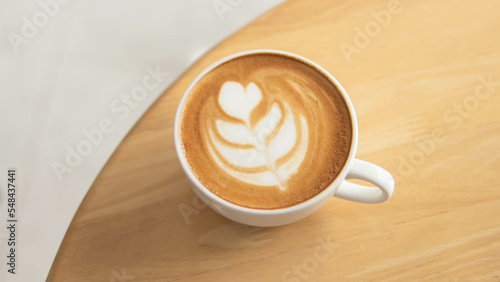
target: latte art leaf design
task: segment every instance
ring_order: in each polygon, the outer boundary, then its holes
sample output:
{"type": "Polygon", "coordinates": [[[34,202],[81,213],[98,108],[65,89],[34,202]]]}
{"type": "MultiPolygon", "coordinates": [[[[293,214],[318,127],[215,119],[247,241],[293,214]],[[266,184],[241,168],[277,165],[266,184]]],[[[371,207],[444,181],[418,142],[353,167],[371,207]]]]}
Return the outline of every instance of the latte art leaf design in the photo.
{"type": "Polygon", "coordinates": [[[263,100],[263,96],[270,93],[262,93],[258,86],[252,82],[245,87],[237,82],[228,81],[223,84],[219,92],[218,101],[219,106],[231,119],[218,119],[214,121],[208,120],[208,149],[218,166],[233,177],[243,182],[260,186],[276,186],[283,190],[287,189],[287,181],[297,170],[306,155],[308,144],[308,127],[305,118],[299,114],[294,113],[286,101],[274,101],[268,109],[252,123],[251,118],[253,114],[261,112],[255,111],[263,100]]]}

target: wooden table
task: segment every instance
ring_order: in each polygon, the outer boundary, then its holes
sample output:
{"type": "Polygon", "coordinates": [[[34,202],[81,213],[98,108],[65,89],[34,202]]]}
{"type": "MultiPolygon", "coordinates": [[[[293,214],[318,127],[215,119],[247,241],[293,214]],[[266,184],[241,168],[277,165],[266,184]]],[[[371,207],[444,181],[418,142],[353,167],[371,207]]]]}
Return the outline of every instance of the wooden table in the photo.
{"type": "Polygon", "coordinates": [[[67,233],[51,271],[49,281],[303,281],[369,280],[412,281],[419,280],[500,281],[500,1],[485,0],[377,1],[297,1],[288,2],[270,11],[215,48],[194,65],[165,92],[125,138],[96,180],[79,209],[67,233]],[[369,205],[333,199],[313,215],[296,223],[277,228],[255,228],[231,222],[202,205],[191,190],[175,156],[172,133],[174,111],[183,92],[191,80],[208,65],[220,58],[239,51],[259,48],[281,49],[302,55],[322,65],[341,82],[349,94],[357,112],[360,133],[357,157],[380,165],[392,173],[397,181],[393,198],[385,204],[369,205]]]}

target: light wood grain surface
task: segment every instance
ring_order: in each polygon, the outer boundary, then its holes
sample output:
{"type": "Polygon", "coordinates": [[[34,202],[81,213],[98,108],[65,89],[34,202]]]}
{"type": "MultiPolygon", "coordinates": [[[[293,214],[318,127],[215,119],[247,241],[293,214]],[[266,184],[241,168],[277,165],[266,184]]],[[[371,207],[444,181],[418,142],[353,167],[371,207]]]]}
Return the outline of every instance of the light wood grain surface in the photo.
{"type": "Polygon", "coordinates": [[[447,0],[419,1],[401,0],[399,6],[388,0],[358,1],[297,1],[288,2],[270,11],[215,48],[194,65],[164,93],[127,136],[99,175],[79,209],[65,237],[49,276],[50,281],[367,281],[373,280],[402,281],[428,280],[453,281],[500,281],[500,1],[459,1],[447,0]],[[296,223],[281,227],[259,228],[237,224],[202,206],[191,190],[175,156],[172,133],[174,111],[183,92],[191,80],[212,62],[235,52],[259,48],[281,49],[302,55],[320,64],[337,78],[350,95],[358,116],[359,134],[358,158],[378,164],[392,173],[396,181],[395,193],[389,202],[376,205],[359,204],[334,198],[314,214],[296,223]],[[368,29],[368,35],[355,35],[368,29]]]}

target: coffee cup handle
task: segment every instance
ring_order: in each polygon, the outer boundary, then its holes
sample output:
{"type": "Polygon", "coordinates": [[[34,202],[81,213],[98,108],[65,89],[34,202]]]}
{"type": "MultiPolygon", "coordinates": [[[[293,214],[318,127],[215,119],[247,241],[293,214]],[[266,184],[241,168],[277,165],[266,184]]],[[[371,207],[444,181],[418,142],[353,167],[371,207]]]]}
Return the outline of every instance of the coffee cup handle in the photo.
{"type": "Polygon", "coordinates": [[[360,185],[345,181],[342,182],[335,193],[334,196],[344,199],[364,203],[380,203],[388,200],[392,196],[395,184],[393,177],[385,170],[378,166],[368,162],[356,159],[354,159],[352,166],[345,179],[358,179],[367,181],[377,186],[378,187],[372,187],[360,185]]]}

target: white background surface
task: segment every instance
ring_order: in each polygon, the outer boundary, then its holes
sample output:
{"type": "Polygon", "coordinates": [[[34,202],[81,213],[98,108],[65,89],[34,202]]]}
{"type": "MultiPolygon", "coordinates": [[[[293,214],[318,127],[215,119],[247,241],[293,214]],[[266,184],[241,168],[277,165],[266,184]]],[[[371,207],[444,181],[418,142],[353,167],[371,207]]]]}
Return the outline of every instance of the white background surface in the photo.
{"type": "Polygon", "coordinates": [[[234,0],[206,1],[201,0],[177,1],[88,0],[84,1],[66,0],[64,5],[53,0],[4,0],[0,5],[0,127],[0,246],[2,261],[6,261],[8,231],[3,225],[7,226],[7,168],[17,168],[16,251],[16,275],[8,274],[6,263],[0,263],[0,281],[44,281],[70,222],[86,192],[109,157],[129,130],[160,94],[192,63],[211,47],[265,11],[283,0],[238,1],[234,0]],[[109,133],[95,134],[101,123],[108,123],[109,133]],[[83,132],[94,132],[94,145],[83,132]],[[163,75],[157,76],[151,74],[151,69],[159,69],[163,75]],[[59,178],[53,167],[57,163],[60,169],[59,178]],[[149,90],[140,92],[145,80],[149,90]],[[73,149],[80,157],[68,156],[73,149]],[[127,102],[123,95],[130,97],[132,102],[127,102]],[[38,2],[53,4],[43,6],[38,2]],[[137,99],[133,101],[132,91],[137,99]]]}

